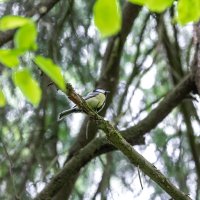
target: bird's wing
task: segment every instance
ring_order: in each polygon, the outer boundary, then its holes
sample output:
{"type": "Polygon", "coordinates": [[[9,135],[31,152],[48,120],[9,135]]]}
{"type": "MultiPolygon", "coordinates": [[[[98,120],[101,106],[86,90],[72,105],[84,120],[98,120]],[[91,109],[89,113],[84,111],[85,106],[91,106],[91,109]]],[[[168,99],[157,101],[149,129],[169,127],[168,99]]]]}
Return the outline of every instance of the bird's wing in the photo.
{"type": "Polygon", "coordinates": [[[99,94],[99,92],[92,92],[90,93],[84,97],[82,98],[85,100],[86,100],[95,96],[99,94]]]}
{"type": "MultiPolygon", "coordinates": [[[[99,94],[98,92],[92,92],[88,93],[85,97],[82,98],[85,100],[86,100],[95,96],[99,94]]],[[[73,108],[77,107],[77,105],[75,105],[71,108],[73,108]]]]}
{"type": "MultiPolygon", "coordinates": [[[[99,92],[94,92],[96,91],[88,93],[85,97],[82,98],[85,100],[87,100],[99,94],[99,92]]],[[[77,106],[78,105],[74,105],[73,108],[76,108],[77,106]]]]}

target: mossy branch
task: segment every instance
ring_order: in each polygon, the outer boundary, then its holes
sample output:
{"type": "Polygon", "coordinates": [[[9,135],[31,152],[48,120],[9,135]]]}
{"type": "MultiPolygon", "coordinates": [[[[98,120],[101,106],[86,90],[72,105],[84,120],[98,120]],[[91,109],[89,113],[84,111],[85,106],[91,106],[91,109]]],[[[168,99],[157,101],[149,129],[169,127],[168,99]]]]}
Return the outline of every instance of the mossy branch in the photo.
{"type": "Polygon", "coordinates": [[[164,190],[174,199],[188,200],[192,200],[191,199],[187,194],[185,194],[181,191],[168,180],[157,168],[148,161],[133,148],[122,136],[109,122],[105,120],[95,112],[87,106],[86,102],[84,100],[80,95],[76,93],[72,86],[69,84],[67,84],[67,95],[71,101],[72,101],[87,114],[93,119],[97,120],[99,125],[99,128],[103,130],[106,134],[107,138],[112,144],[114,146],[122,152],[123,154],[127,156],[131,163],[140,168],[143,172],[145,174],[151,178],[154,181],[164,190]]]}

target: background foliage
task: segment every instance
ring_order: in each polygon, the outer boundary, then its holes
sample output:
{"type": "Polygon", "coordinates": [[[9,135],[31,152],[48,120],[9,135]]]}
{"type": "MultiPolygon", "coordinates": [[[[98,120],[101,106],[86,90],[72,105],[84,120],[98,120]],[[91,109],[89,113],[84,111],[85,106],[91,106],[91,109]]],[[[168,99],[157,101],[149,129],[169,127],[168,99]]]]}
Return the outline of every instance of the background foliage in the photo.
{"type": "MultiPolygon", "coordinates": [[[[105,108],[102,113],[116,128],[123,131],[132,136],[127,130],[136,124],[151,112],[166,95],[170,91],[190,72],[190,68],[194,63],[196,49],[195,42],[198,38],[194,31],[199,27],[187,23],[191,21],[198,22],[200,14],[200,3],[196,0],[192,10],[187,8],[191,6],[188,0],[170,1],[164,1],[152,6],[152,1],[129,1],[141,5],[140,6],[124,1],[114,2],[114,10],[106,15],[116,20],[101,20],[102,7],[107,3],[113,1],[88,1],[58,0],[38,1],[12,0],[0,4],[1,16],[12,15],[25,16],[29,18],[16,17],[9,21],[15,24],[1,20],[0,27],[2,31],[0,35],[0,43],[3,47],[0,53],[0,176],[0,199],[33,199],[50,182],[57,172],[63,169],[64,164],[70,165],[70,160],[78,154],[80,149],[84,147],[88,148],[87,155],[94,159],[83,162],[74,174],[69,174],[71,178],[65,180],[65,184],[54,195],[51,199],[125,199],[169,199],[168,195],[147,177],[142,174],[143,191],[139,182],[138,171],[119,151],[111,151],[104,145],[103,134],[84,114],[74,114],[59,122],[57,120],[58,113],[72,106],[71,102],[67,100],[64,94],[51,84],[52,80],[64,91],[64,79],[68,82],[72,83],[79,93],[84,95],[95,88],[103,88],[111,91],[105,108]],[[92,142],[101,147],[92,155],[92,142]],[[13,37],[12,28],[19,28],[13,37]],[[155,13],[150,11],[165,11],[162,13],[155,13]],[[95,27],[95,23],[101,32],[101,35],[95,27]],[[185,25],[180,27],[175,21],[185,25]]],[[[194,199],[200,199],[200,158],[198,153],[200,145],[199,136],[200,125],[198,103],[188,95],[188,97],[159,124],[133,143],[138,151],[158,168],[179,188],[194,199]]],[[[76,169],[76,165],[71,168],[76,169]]]]}

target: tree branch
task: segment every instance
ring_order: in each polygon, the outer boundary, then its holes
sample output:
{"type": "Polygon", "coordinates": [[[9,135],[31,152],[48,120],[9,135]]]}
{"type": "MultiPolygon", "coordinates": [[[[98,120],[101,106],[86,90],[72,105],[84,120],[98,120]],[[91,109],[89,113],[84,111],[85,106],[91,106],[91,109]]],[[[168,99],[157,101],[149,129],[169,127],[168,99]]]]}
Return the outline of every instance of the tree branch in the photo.
{"type": "MultiPolygon", "coordinates": [[[[81,99],[78,106],[83,106],[85,111],[93,118],[99,121],[99,126],[106,134],[106,138],[102,138],[98,138],[92,141],[86,146],[80,150],[77,154],[72,157],[64,167],[51,181],[44,189],[35,199],[38,200],[49,199],[53,197],[68,180],[75,174],[89,161],[96,156],[102,153],[102,146],[112,146],[107,144],[111,143],[115,148],[116,148],[123,152],[135,166],[137,166],[147,175],[166,191],[169,195],[175,199],[189,200],[190,198],[179,190],[173,185],[169,181],[166,177],[144,158],[132,148],[132,146],[126,141],[133,142],[134,139],[146,133],[152,129],[168,115],[174,107],[178,105],[182,100],[192,89],[194,85],[192,79],[192,75],[190,74],[161,102],[156,109],[155,109],[143,120],[137,125],[126,130],[121,132],[123,136],[116,130],[113,127],[108,121],[106,121],[100,116],[87,107],[87,104],[83,103],[85,101],[81,99]],[[108,139],[109,141],[105,140],[108,139]]],[[[78,94],[76,99],[80,97],[78,94]]],[[[76,95],[76,93],[72,95],[76,95]]]]}

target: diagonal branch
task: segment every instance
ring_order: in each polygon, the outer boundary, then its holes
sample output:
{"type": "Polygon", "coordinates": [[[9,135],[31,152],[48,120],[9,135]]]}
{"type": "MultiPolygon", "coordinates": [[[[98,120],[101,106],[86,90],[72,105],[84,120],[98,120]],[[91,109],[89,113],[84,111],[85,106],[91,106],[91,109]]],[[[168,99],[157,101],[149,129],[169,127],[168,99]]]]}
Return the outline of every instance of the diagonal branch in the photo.
{"type": "MultiPolygon", "coordinates": [[[[155,109],[150,112],[148,116],[141,121],[136,125],[125,130],[126,134],[144,135],[144,134],[157,126],[172,110],[174,108],[189,94],[194,88],[195,86],[193,80],[193,76],[191,73],[185,77],[171,92],[167,95],[155,109]]],[[[124,132],[123,130],[122,133],[124,132]]]]}
{"type": "Polygon", "coordinates": [[[175,199],[189,200],[190,198],[179,190],[159,171],[150,163],[138,153],[134,150],[130,144],[138,137],[148,132],[152,129],[168,115],[174,107],[176,107],[193,88],[194,84],[192,80],[192,76],[190,73],[172,92],[168,94],[164,100],[143,120],[137,125],[125,131],[122,131],[121,134],[116,130],[113,127],[109,122],[104,120],[103,118],[87,108],[87,104],[85,109],[91,116],[96,118],[100,124],[99,127],[106,133],[106,137],[102,138],[98,138],[92,141],[71,158],[61,171],[58,173],[35,199],[37,200],[50,199],[55,195],[66,182],[66,181],[70,181],[74,174],[77,174],[81,168],[93,158],[101,153],[105,153],[106,151],[103,152],[101,148],[106,146],[112,148],[111,144],[117,149],[123,152],[135,166],[137,166],[147,175],[166,191],[169,195],[175,199]],[[106,140],[107,137],[109,141],[106,140]],[[129,141],[130,143],[126,142],[129,141]]]}

